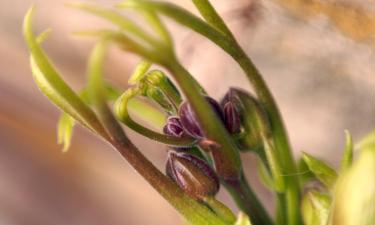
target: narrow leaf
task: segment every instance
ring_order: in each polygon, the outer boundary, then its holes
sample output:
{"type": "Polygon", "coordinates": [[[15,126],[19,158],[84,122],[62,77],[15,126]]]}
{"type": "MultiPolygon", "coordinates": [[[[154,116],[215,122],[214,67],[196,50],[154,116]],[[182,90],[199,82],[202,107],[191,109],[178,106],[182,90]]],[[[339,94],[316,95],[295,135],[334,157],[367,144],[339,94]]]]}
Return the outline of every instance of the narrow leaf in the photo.
{"type": "Polygon", "coordinates": [[[227,37],[222,34],[222,33],[188,11],[184,9],[173,4],[163,2],[132,0],[127,0],[117,6],[122,7],[130,7],[156,11],[165,15],[169,17],[179,23],[197,32],[206,37],[215,43],[220,46],[226,51],[231,54],[236,54],[233,52],[233,48],[227,37]]]}
{"type": "Polygon", "coordinates": [[[320,160],[315,158],[307,153],[303,153],[303,160],[304,160],[311,171],[316,177],[319,180],[327,187],[331,189],[334,185],[336,183],[337,177],[338,176],[335,170],[333,169],[324,162],[320,160]]]}
{"type": "Polygon", "coordinates": [[[31,66],[35,81],[38,85],[41,91],[53,102],[72,117],[91,130],[101,135],[106,136],[106,133],[93,111],[87,106],[61,78],[57,71],[50,62],[48,58],[40,46],[32,31],[31,23],[33,12],[33,8],[30,8],[25,17],[23,30],[25,39],[28,45],[31,55],[30,59],[31,63],[31,66]]]}
{"type": "Polygon", "coordinates": [[[260,159],[257,164],[257,169],[258,175],[260,179],[260,180],[263,184],[265,186],[271,190],[275,190],[277,189],[273,180],[273,179],[266,166],[260,159]]]}
{"type": "Polygon", "coordinates": [[[344,152],[343,157],[341,163],[341,170],[345,170],[349,168],[351,166],[353,159],[353,144],[352,137],[348,130],[345,130],[345,134],[346,140],[344,152]]]}
{"type": "Polygon", "coordinates": [[[84,3],[68,3],[67,5],[93,14],[99,17],[107,20],[116,25],[121,29],[130,33],[142,39],[148,43],[155,45],[159,44],[157,41],[130,20],[124,16],[115,11],[98,6],[90,4],[84,3]]]}

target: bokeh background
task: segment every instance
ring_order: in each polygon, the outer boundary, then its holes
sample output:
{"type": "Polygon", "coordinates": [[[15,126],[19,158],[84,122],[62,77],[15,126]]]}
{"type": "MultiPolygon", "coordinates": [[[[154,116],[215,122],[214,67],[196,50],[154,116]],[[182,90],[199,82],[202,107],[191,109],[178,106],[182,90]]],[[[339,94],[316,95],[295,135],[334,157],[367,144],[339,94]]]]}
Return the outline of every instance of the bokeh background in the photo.
{"type": "MultiPolygon", "coordinates": [[[[75,130],[72,146],[68,153],[61,154],[61,146],[56,145],[56,123],[59,112],[38,90],[32,79],[28,61],[28,55],[21,31],[23,15],[33,2],[37,8],[34,24],[37,32],[51,26],[53,32],[44,47],[66,80],[77,90],[85,84],[85,64],[93,41],[70,36],[71,32],[84,28],[102,27],[108,24],[84,13],[65,7],[64,1],[36,0],[0,0],[0,225],[61,225],[65,224],[76,225],[108,225],[183,224],[176,212],[110,147],[80,127],[75,130]]],[[[375,25],[375,0],[211,0],[215,5],[266,79],[278,102],[288,129],[296,158],[304,151],[314,154],[337,166],[344,143],[344,129],[349,129],[356,140],[375,128],[375,65],[374,61],[375,25]]],[[[167,21],[175,39],[179,56],[186,66],[203,85],[213,97],[220,98],[231,85],[251,90],[239,67],[226,55],[208,41],[186,29],[167,21]]],[[[127,77],[138,59],[131,55],[112,48],[106,64],[106,75],[110,81],[126,89],[127,77]]],[[[164,169],[165,147],[126,130],[137,145],[160,169],[164,169]]],[[[247,175],[261,197],[272,211],[272,197],[269,192],[261,187],[256,177],[254,157],[250,154],[243,155],[247,175]]],[[[112,0],[94,0],[89,2],[110,6],[119,1],[112,0]]],[[[189,0],[172,1],[195,12],[189,0]]],[[[235,210],[234,204],[222,190],[219,197],[235,210]]],[[[135,17],[130,11],[129,16],[135,17]]]]}

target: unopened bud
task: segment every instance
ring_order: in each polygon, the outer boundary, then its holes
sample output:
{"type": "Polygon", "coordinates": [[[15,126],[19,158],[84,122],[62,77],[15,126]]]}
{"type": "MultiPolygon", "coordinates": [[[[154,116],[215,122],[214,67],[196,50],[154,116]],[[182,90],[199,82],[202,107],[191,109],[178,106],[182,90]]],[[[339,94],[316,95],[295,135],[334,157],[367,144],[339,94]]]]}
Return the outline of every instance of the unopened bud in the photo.
{"type": "Polygon", "coordinates": [[[226,103],[225,102],[223,109],[224,115],[224,119],[225,125],[227,129],[230,134],[235,134],[240,132],[241,128],[241,120],[239,111],[237,108],[235,103],[230,101],[226,103]]]}
{"type": "Polygon", "coordinates": [[[188,195],[196,199],[202,199],[208,196],[214,196],[218,192],[220,185],[219,180],[216,174],[212,168],[204,161],[195,156],[180,152],[170,151],[168,157],[166,167],[166,174],[177,183],[179,187],[183,189],[188,195]]]}
{"type": "Polygon", "coordinates": [[[263,147],[263,141],[262,137],[266,137],[270,135],[271,130],[270,125],[267,114],[259,101],[249,93],[243,90],[235,88],[231,88],[225,96],[221,103],[230,102],[234,104],[239,115],[241,125],[244,134],[238,139],[238,143],[241,151],[246,151],[250,150],[257,151],[263,147]]]}
{"type": "Polygon", "coordinates": [[[177,117],[172,116],[167,119],[167,122],[163,129],[163,132],[168,135],[176,137],[182,137],[185,133],[182,125],[179,118],[177,117]]]}
{"type": "MultiPolygon", "coordinates": [[[[204,137],[203,131],[197,119],[197,117],[190,104],[186,101],[180,105],[179,112],[179,116],[182,124],[186,132],[187,133],[191,136],[196,138],[200,138],[204,137]]],[[[218,103],[217,101],[210,97],[206,96],[205,97],[205,98],[216,113],[219,118],[223,121],[224,119],[223,113],[221,107],[218,103]]]]}

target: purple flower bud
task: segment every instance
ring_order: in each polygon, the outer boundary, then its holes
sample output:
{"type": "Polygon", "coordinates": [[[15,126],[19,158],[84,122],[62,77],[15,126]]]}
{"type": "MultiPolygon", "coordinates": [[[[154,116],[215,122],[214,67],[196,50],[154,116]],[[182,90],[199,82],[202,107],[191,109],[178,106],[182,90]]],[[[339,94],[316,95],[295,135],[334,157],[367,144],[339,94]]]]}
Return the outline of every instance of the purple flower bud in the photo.
{"type": "Polygon", "coordinates": [[[176,137],[182,137],[185,133],[182,125],[179,118],[171,116],[172,117],[168,117],[167,122],[163,129],[163,132],[168,135],[176,137]]]}
{"type": "Polygon", "coordinates": [[[229,133],[234,134],[239,133],[241,129],[241,122],[240,113],[236,106],[236,104],[232,101],[228,101],[230,102],[225,103],[223,108],[224,110],[224,122],[227,129],[229,133]]]}
{"type": "Polygon", "coordinates": [[[180,152],[170,151],[168,157],[166,167],[166,174],[173,180],[177,183],[179,187],[183,189],[187,194],[196,199],[201,199],[202,197],[211,196],[215,195],[219,190],[220,185],[219,180],[216,174],[212,168],[204,161],[195,156],[180,152]]]}
{"type": "MultiPolygon", "coordinates": [[[[190,104],[186,101],[180,105],[179,111],[179,115],[181,123],[187,134],[191,136],[196,138],[200,138],[204,137],[203,131],[190,104]]],[[[219,118],[224,122],[224,118],[223,113],[221,107],[218,103],[217,101],[210,97],[206,96],[205,97],[205,98],[214,110],[219,118]]]]}

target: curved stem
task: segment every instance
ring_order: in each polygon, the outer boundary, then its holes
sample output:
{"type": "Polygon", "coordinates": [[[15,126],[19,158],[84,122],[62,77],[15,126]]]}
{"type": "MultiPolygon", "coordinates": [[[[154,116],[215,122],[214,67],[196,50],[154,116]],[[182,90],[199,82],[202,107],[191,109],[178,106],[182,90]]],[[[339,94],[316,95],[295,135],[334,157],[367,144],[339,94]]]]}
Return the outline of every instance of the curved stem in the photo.
{"type": "Polygon", "coordinates": [[[261,203],[258,199],[253,191],[249,185],[243,174],[240,179],[231,181],[224,182],[227,189],[230,193],[234,199],[240,209],[248,215],[249,215],[251,221],[253,225],[273,225],[274,223],[261,203]]]}
{"type": "Polygon", "coordinates": [[[89,74],[89,83],[88,88],[89,94],[93,101],[93,104],[96,110],[100,120],[104,126],[110,137],[103,137],[118,150],[121,154],[142,177],[175,208],[192,224],[197,225],[229,225],[226,221],[220,218],[207,207],[204,205],[191,198],[170,179],[159,171],[131,142],[127,137],[119,124],[116,120],[106,103],[106,99],[104,97],[104,90],[102,74],[102,65],[107,43],[105,42],[100,42],[94,50],[90,58],[88,74],[89,74]]]}
{"type": "MultiPolygon", "coordinates": [[[[272,132],[272,136],[275,145],[277,157],[285,174],[294,174],[296,171],[296,167],[294,159],[292,155],[286,130],[285,128],[280,114],[275,101],[265,82],[256,68],[248,57],[238,45],[238,54],[232,56],[239,64],[246,74],[255,90],[260,101],[268,114],[271,122],[272,132]]],[[[278,207],[277,211],[282,211],[281,213],[277,212],[277,215],[286,215],[287,221],[281,224],[295,225],[302,224],[302,222],[299,210],[300,194],[299,179],[293,176],[284,176],[285,182],[285,193],[278,194],[279,207],[278,207]]]]}
{"type": "Polygon", "coordinates": [[[128,106],[129,100],[133,98],[138,94],[139,90],[138,87],[134,89],[129,89],[121,95],[121,97],[116,101],[115,106],[115,112],[118,119],[130,128],[135,131],[149,138],[168,145],[183,147],[193,146],[196,142],[196,140],[192,138],[186,137],[176,137],[162,134],[149,129],[139,124],[132,119],[129,114],[128,110],[128,106]]]}
{"type": "Polygon", "coordinates": [[[196,80],[192,76],[175,58],[164,65],[171,72],[194,110],[198,120],[204,130],[207,139],[213,140],[219,144],[221,148],[217,152],[220,158],[219,162],[214,163],[219,177],[224,180],[238,178],[242,170],[240,157],[236,146],[222,123],[215,113],[204,98],[196,84],[196,80]]]}

